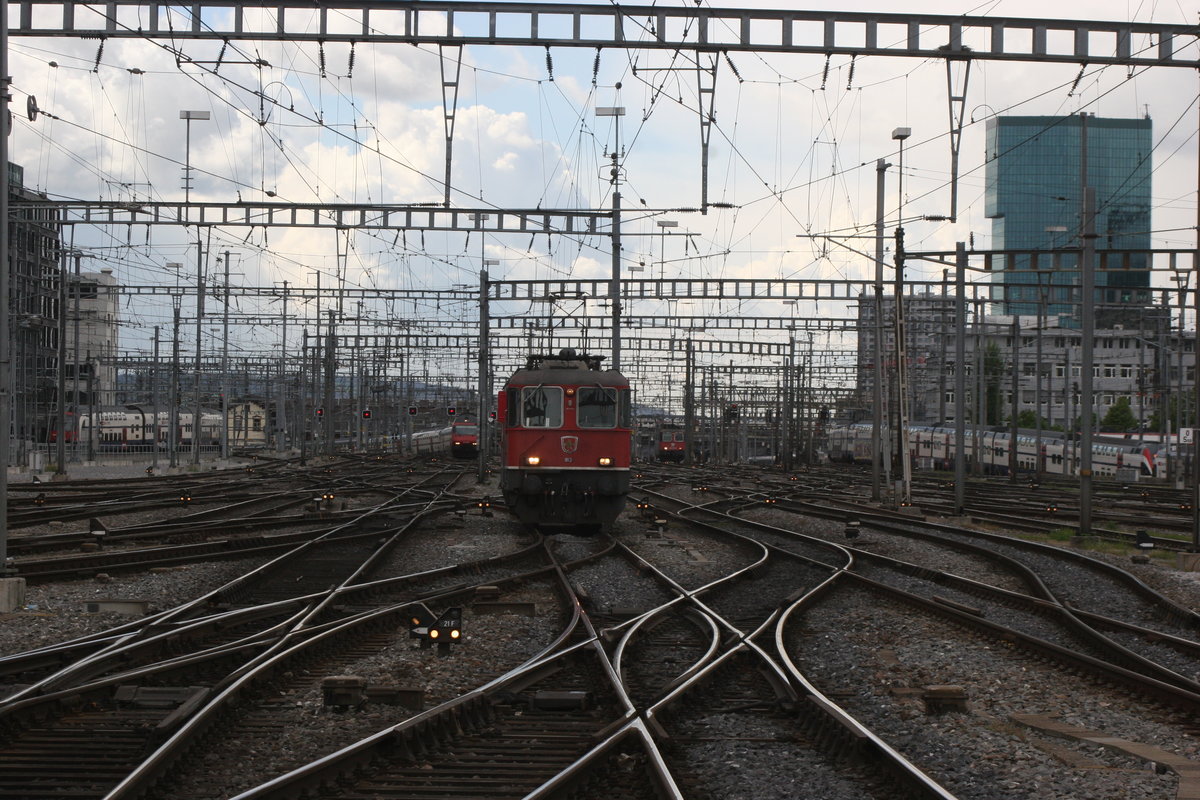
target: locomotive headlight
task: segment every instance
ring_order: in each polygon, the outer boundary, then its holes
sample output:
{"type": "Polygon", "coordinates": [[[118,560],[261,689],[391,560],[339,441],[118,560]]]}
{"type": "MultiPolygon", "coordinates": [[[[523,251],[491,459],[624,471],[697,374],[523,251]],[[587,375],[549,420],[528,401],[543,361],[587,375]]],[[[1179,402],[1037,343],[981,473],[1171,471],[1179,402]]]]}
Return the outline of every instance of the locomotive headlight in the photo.
{"type": "Polygon", "coordinates": [[[536,456],[530,456],[526,459],[528,466],[536,466],[540,464],[540,457],[536,456]]]}
{"type": "Polygon", "coordinates": [[[612,458],[608,457],[599,457],[598,462],[599,466],[611,466],[613,462],[612,458]]]}

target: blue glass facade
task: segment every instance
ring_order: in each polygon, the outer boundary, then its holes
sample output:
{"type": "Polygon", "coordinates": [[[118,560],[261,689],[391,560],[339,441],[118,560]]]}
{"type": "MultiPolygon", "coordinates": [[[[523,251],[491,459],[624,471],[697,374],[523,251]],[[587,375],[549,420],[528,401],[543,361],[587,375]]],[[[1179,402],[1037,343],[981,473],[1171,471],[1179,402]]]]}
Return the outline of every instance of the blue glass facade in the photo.
{"type": "MultiPolygon", "coordinates": [[[[985,214],[992,219],[993,249],[1035,249],[1061,252],[1039,255],[1036,271],[1027,255],[1000,259],[993,298],[1001,302],[1002,313],[1037,314],[1039,300],[1046,301],[1048,314],[1078,316],[1078,256],[1081,202],[1081,153],[1085,135],[1087,146],[1087,184],[1096,191],[1096,207],[1096,249],[1150,249],[1150,227],[1152,122],[1149,118],[1135,119],[1076,117],[1012,116],[990,119],[987,126],[985,214]]],[[[1149,300],[1149,256],[1140,253],[1127,260],[1122,271],[1096,271],[1098,305],[1145,305],[1149,300]]]]}

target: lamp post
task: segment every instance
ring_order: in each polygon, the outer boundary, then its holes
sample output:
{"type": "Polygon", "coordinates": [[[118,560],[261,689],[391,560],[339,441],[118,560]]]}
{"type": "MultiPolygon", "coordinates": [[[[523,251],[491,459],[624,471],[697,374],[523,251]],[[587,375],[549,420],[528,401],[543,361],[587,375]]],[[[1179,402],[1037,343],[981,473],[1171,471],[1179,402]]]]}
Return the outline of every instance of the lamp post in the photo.
{"type": "MultiPolygon", "coordinates": [[[[615,145],[611,155],[610,180],[613,186],[612,207],[612,269],[609,289],[612,321],[612,354],[611,365],[614,370],[620,370],[621,354],[621,301],[620,292],[621,276],[620,271],[621,251],[620,228],[621,201],[620,186],[620,117],[625,116],[625,108],[621,106],[613,107],[597,107],[595,111],[597,117],[616,117],[615,145]]],[[[619,82],[615,88],[620,89],[619,82]]]]}
{"type": "Polygon", "coordinates": [[[658,220],[656,224],[660,232],[660,278],[665,280],[665,229],[678,227],[678,222],[673,220],[658,220]]]}
{"type": "Polygon", "coordinates": [[[901,477],[901,489],[898,504],[911,505],[911,465],[908,452],[908,416],[906,368],[906,350],[903,299],[904,288],[903,201],[903,163],[904,141],[911,136],[911,128],[899,127],[893,130],[891,139],[899,141],[899,159],[898,182],[899,191],[898,222],[896,233],[895,272],[895,308],[894,312],[897,391],[898,465],[901,477]]]}
{"type": "Polygon", "coordinates": [[[185,120],[185,164],[183,176],[183,188],[185,192],[185,202],[190,202],[190,192],[192,179],[190,161],[190,132],[192,120],[210,120],[210,112],[194,110],[180,110],[179,118],[185,120]]]}
{"type": "MultiPolygon", "coordinates": [[[[203,246],[200,236],[200,229],[197,225],[197,276],[196,321],[196,345],[194,391],[194,404],[192,434],[192,463],[198,465],[200,461],[201,407],[202,327],[204,305],[203,268],[203,246]]],[[[190,158],[190,133],[192,120],[210,120],[210,112],[197,110],[180,110],[179,118],[185,120],[185,163],[183,181],[183,186],[185,193],[185,203],[190,203],[190,193],[192,181],[190,158]]]]}

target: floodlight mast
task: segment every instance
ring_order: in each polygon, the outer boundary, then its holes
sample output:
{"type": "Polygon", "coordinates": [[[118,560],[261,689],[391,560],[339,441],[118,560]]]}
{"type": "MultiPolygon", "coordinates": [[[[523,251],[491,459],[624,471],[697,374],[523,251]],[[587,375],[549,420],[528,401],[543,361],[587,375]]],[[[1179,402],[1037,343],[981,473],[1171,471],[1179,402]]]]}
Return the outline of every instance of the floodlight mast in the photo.
{"type": "MultiPolygon", "coordinates": [[[[611,344],[611,368],[618,371],[621,366],[621,257],[621,236],[620,227],[621,205],[620,182],[620,118],[625,115],[625,108],[620,106],[614,107],[597,107],[595,111],[597,116],[608,116],[615,117],[615,145],[611,156],[610,181],[613,185],[612,208],[612,270],[609,290],[611,306],[612,325],[611,344]]],[[[615,87],[619,90],[622,85],[618,83],[615,87]]]]}
{"type": "Polygon", "coordinates": [[[904,141],[911,136],[911,128],[899,127],[893,130],[891,139],[899,141],[899,164],[898,185],[899,189],[898,222],[896,232],[894,309],[897,409],[897,436],[898,442],[896,454],[900,476],[900,490],[896,499],[898,505],[911,505],[911,462],[908,451],[908,416],[905,326],[903,302],[904,292],[903,167],[904,141]]]}

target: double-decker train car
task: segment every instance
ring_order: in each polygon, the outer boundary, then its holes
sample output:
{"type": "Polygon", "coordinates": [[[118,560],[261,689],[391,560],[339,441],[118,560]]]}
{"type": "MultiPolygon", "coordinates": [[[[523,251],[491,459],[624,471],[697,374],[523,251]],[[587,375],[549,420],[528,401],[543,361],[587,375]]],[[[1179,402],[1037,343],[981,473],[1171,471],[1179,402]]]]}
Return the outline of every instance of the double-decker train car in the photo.
{"type": "Polygon", "coordinates": [[[479,429],[476,423],[463,420],[454,422],[450,427],[414,433],[412,437],[412,446],[415,453],[423,455],[447,455],[465,459],[478,457],[479,451],[478,435],[479,429]]]}
{"type": "MultiPolygon", "coordinates": [[[[100,407],[90,410],[68,411],[65,416],[65,442],[91,442],[101,451],[116,452],[148,450],[157,443],[159,450],[169,446],[171,421],[167,410],[159,410],[156,415],[152,409],[135,405],[114,407],[100,407]]],[[[214,447],[220,444],[221,416],[218,412],[204,410],[201,414],[199,442],[202,447],[214,447]]],[[[193,435],[193,412],[180,409],[177,418],[176,441],[179,447],[191,447],[193,435]]],[[[56,418],[48,426],[47,439],[49,443],[57,443],[59,434],[56,418]]]]}
{"type": "MultiPolygon", "coordinates": [[[[1079,443],[1056,431],[1042,431],[1040,448],[1036,431],[1019,429],[1016,438],[1017,471],[1028,472],[1039,471],[1065,475],[1076,474],[1079,443]]],[[[1115,476],[1120,469],[1136,469],[1140,476],[1152,477],[1158,474],[1157,444],[1097,433],[1092,442],[1092,468],[1095,475],[1115,476]]],[[[917,468],[952,469],[957,448],[956,432],[954,426],[910,426],[908,430],[909,457],[917,468]]],[[[966,426],[964,451],[969,463],[977,461],[986,473],[1007,474],[1010,466],[1011,430],[1007,429],[966,426]]],[[[830,460],[870,464],[872,456],[872,426],[868,422],[832,429],[827,433],[830,460]]]]}
{"type": "Polygon", "coordinates": [[[500,487],[508,507],[523,522],[545,528],[572,527],[578,532],[595,532],[609,528],[623,509],[628,491],[632,436],[630,383],[619,371],[601,369],[602,356],[581,355],[567,348],[556,355],[531,355],[525,367],[512,374],[498,398],[498,415],[502,431],[502,469],[500,487]]]}

